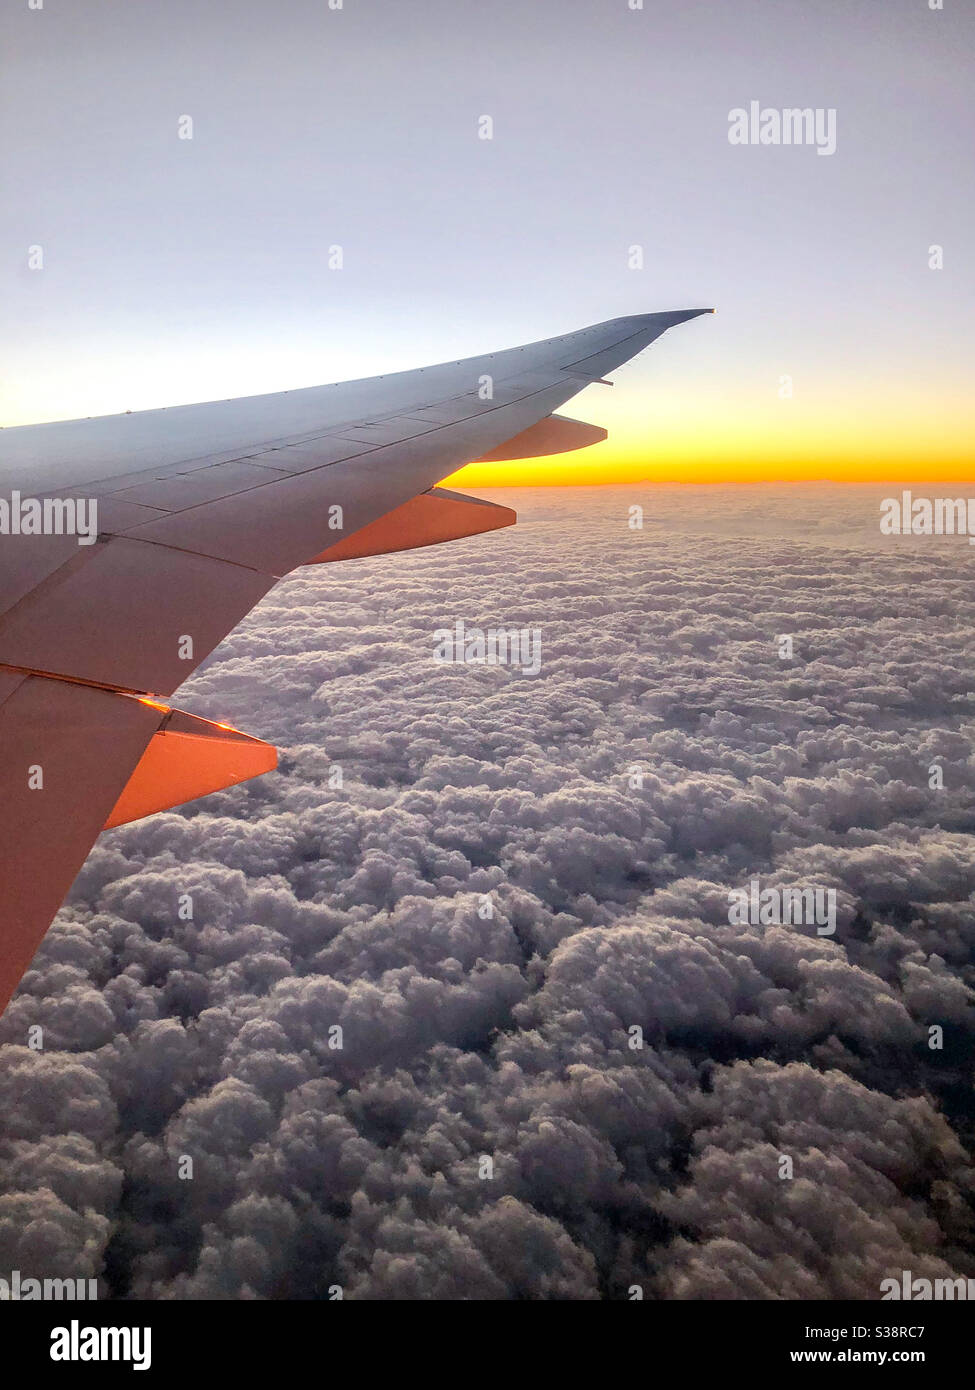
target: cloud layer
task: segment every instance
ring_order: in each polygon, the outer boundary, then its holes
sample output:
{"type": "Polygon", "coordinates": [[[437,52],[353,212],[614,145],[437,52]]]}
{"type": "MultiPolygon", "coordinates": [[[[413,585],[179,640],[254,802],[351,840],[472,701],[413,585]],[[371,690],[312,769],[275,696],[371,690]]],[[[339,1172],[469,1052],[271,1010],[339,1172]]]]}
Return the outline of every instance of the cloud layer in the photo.
{"type": "Polygon", "coordinates": [[[101,1278],[103,1293],[165,1298],[319,1297],[460,1299],[650,1297],[875,1298],[886,1274],[974,1275],[969,1161],[975,870],[972,846],[975,595],[971,552],[947,541],[873,545],[874,498],[844,490],[819,493],[814,525],[806,494],[747,491],[732,513],[709,491],[593,490],[506,495],[523,517],[518,529],[425,552],[305,571],[279,587],[180,693],[179,704],[279,743],[279,773],[102,836],[0,1026],[0,1271],[101,1278]],[[456,622],[541,628],[541,674],[433,662],[434,631],[456,622]],[[729,924],[728,893],[756,876],[769,886],[823,885],[837,892],[837,929],[729,924]],[[632,502],[648,508],[643,531],[626,526],[632,502]]]}

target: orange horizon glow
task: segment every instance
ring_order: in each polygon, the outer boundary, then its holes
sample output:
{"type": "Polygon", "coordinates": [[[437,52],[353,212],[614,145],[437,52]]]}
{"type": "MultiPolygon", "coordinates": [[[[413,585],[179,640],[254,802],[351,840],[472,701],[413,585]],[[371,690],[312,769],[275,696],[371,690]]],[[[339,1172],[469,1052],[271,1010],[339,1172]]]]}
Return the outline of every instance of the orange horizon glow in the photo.
{"type": "Polygon", "coordinates": [[[730,383],[719,378],[693,382],[668,368],[643,390],[634,390],[624,375],[615,391],[592,387],[559,412],[606,427],[608,439],[584,449],[555,456],[497,462],[473,462],[444,480],[444,486],[473,487],[614,485],[636,483],[705,485],[827,481],[832,483],[975,482],[975,397],[958,377],[937,385],[891,381],[862,385],[854,392],[841,380],[806,395],[797,386],[794,398],[780,399],[774,387],[730,383]]]}
{"type": "Polygon", "coordinates": [[[605,463],[595,456],[596,447],[579,452],[579,459],[570,461],[566,456],[485,464],[475,462],[444,478],[439,486],[461,490],[484,488],[601,486],[644,484],[664,486],[711,486],[813,483],[899,485],[911,483],[975,484],[975,454],[955,459],[926,459],[913,456],[899,460],[888,458],[869,460],[814,457],[807,459],[706,459],[681,461],[652,459],[641,462],[617,458],[605,463]]]}

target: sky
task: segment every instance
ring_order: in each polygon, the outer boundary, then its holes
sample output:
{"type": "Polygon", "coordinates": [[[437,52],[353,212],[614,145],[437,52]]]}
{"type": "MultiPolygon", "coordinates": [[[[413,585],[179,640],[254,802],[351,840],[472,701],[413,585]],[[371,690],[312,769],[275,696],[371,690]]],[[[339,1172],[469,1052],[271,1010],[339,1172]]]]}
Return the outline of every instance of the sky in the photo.
{"type": "Polygon", "coordinates": [[[196,3],[98,0],[70,7],[46,0],[41,9],[7,5],[0,20],[4,65],[0,153],[0,424],[6,426],[299,387],[402,369],[529,342],[623,314],[712,305],[718,312],[673,330],[605,387],[589,387],[567,410],[610,430],[606,443],[554,460],[469,467],[460,478],[471,485],[789,480],[968,481],[973,466],[973,182],[968,176],[975,101],[970,75],[975,10],[955,0],[934,11],[925,0],[690,0],[631,8],[626,0],[427,0],[415,6],[375,0],[196,3]],[[728,113],[751,105],[835,110],[835,152],[821,156],[814,145],[732,145],[728,113]],[[931,246],[943,247],[943,268],[930,269],[931,246]]]}
{"type": "Polygon", "coordinates": [[[975,555],[938,537],[877,544],[877,488],[802,487],[748,489],[520,488],[490,494],[520,511],[519,526],[436,548],[302,570],[279,584],[182,688],[179,703],[272,740],[282,749],[278,772],[102,835],[0,1022],[0,1273],[98,1279],[100,1299],[405,1299],[628,1300],[879,1299],[883,1278],[975,1278],[971,1087],[975,861],[972,851],[975,555]],[[437,629],[457,621],[538,628],[539,672],[433,661],[437,629]],[[820,885],[836,893],[836,932],[729,921],[729,893],[768,886],[820,885]],[[651,496],[643,529],[628,526],[629,506],[651,496]]]}

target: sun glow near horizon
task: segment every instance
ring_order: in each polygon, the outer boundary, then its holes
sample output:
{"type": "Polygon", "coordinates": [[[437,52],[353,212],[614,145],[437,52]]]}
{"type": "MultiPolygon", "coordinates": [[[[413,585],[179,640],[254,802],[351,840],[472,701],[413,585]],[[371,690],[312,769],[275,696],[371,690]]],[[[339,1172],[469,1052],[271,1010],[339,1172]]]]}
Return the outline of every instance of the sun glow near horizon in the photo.
{"type": "Polygon", "coordinates": [[[630,389],[625,382],[613,392],[591,388],[560,412],[603,426],[609,433],[604,442],[561,455],[500,462],[472,462],[446,481],[467,486],[571,486],[640,482],[710,484],[829,480],[835,482],[940,481],[975,482],[975,403],[960,381],[949,385],[889,383],[844,392],[841,386],[807,396],[797,386],[792,397],[779,397],[777,382],[749,392],[716,380],[693,385],[667,370],[667,381],[647,382],[647,390],[630,389]]]}

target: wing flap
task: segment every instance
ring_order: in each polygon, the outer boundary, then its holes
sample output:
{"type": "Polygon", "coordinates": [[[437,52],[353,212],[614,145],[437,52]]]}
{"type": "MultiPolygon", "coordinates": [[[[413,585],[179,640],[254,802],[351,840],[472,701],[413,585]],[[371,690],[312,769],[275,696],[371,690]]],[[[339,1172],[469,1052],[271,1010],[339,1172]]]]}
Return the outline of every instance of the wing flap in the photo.
{"type": "Polygon", "coordinates": [[[483,455],[477,462],[514,460],[553,455],[576,450],[601,442],[607,438],[607,431],[602,427],[553,414],[483,455]]]}
{"type": "Polygon", "coordinates": [[[105,822],[104,828],[108,829],[232,786],[277,767],[277,751],[273,746],[226,726],[178,711],[167,711],[105,822]]]}
{"type": "Polygon", "coordinates": [[[518,516],[512,509],[444,489],[434,488],[415,497],[323,551],[308,563],[315,564],[411,550],[471,536],[515,524],[518,516]]]}

